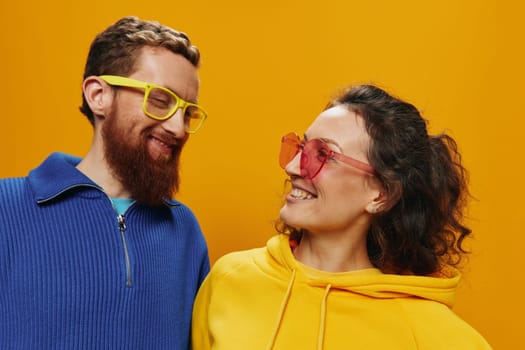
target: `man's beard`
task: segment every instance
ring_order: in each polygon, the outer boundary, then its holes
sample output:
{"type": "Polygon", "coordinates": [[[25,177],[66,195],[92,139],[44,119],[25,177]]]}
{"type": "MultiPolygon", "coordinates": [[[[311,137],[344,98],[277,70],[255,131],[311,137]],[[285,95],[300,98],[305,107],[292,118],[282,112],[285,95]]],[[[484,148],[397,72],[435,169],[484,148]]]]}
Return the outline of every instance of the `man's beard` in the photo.
{"type": "Polygon", "coordinates": [[[114,113],[105,122],[102,128],[102,136],[104,140],[105,158],[113,173],[125,188],[138,203],[154,206],[162,205],[164,198],[170,198],[178,191],[179,181],[179,162],[184,140],[178,140],[170,156],[166,157],[160,156],[156,159],[152,158],[147,149],[146,140],[151,128],[145,129],[138,135],[139,141],[134,144],[131,139],[128,132],[119,126],[118,113],[114,113]]]}

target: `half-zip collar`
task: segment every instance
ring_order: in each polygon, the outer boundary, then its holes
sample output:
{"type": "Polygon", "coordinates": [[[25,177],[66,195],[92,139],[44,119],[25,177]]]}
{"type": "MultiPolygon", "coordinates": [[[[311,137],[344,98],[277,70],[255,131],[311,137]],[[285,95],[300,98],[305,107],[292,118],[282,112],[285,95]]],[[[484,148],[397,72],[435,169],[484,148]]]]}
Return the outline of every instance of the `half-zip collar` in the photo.
{"type": "MultiPolygon", "coordinates": [[[[82,187],[97,189],[99,191],[90,191],[81,195],[88,197],[95,198],[106,195],[103,189],[80,171],[76,167],[82,159],[77,157],[58,152],[55,152],[50,155],[40,166],[34,169],[29,173],[28,180],[31,191],[36,202],[40,204],[44,204],[54,199],[59,200],[61,196],[66,195],[71,190],[82,187]]],[[[170,207],[180,206],[180,202],[173,199],[164,198],[164,203],[170,207]]]]}
{"type": "MultiPolygon", "coordinates": [[[[89,187],[97,189],[102,192],[102,188],[96,184],[75,167],[80,163],[81,158],[76,157],[57,152],[52,154],[38,167],[29,173],[28,180],[30,187],[36,202],[43,204],[53,199],[56,199],[70,190],[79,187],[89,187]]],[[[98,196],[93,190],[91,196],[98,196]]]]}

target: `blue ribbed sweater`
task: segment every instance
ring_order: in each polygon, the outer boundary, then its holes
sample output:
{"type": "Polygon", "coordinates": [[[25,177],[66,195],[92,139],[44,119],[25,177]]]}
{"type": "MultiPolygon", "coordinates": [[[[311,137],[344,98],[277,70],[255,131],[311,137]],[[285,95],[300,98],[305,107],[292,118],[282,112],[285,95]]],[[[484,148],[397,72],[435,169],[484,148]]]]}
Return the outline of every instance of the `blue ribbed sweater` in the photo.
{"type": "Polygon", "coordinates": [[[94,183],[75,168],[81,159],[55,152],[27,177],[0,180],[0,350],[32,349],[126,349],[169,350],[188,349],[193,301],[199,286],[209,270],[209,260],[205,240],[195,218],[189,209],[179,202],[171,201],[161,208],[154,208],[133,204],[121,218],[116,213],[108,196],[94,183]]]}

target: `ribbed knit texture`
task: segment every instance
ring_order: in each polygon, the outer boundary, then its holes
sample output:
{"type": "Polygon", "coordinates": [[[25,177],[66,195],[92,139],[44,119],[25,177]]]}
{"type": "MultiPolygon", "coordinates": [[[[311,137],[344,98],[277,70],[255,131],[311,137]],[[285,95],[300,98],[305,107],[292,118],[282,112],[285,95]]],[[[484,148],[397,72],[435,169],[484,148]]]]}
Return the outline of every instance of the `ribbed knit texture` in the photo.
{"type": "Polygon", "coordinates": [[[74,168],[78,159],[54,153],[44,164],[27,178],[4,179],[0,181],[0,350],[32,349],[156,349],[188,349],[193,300],[199,286],[210,268],[205,241],[198,224],[190,210],[181,204],[171,207],[152,208],[133,204],[125,214],[124,245],[117,217],[110,200],[102,191],[74,168]],[[125,245],[129,256],[129,269],[126,264],[125,245]],[[128,269],[131,277],[131,286],[127,285],[128,269]]]}

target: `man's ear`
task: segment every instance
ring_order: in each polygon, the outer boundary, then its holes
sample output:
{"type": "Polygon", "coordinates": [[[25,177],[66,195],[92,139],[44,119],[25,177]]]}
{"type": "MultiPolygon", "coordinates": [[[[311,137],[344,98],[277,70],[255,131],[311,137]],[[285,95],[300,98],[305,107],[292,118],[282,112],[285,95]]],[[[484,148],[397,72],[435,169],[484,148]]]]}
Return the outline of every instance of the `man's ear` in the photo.
{"type": "Polygon", "coordinates": [[[84,96],[90,108],[95,116],[104,116],[108,106],[109,106],[111,99],[111,90],[109,86],[102,81],[99,77],[93,76],[88,76],[84,81],[82,86],[83,90],[84,96]]]}

